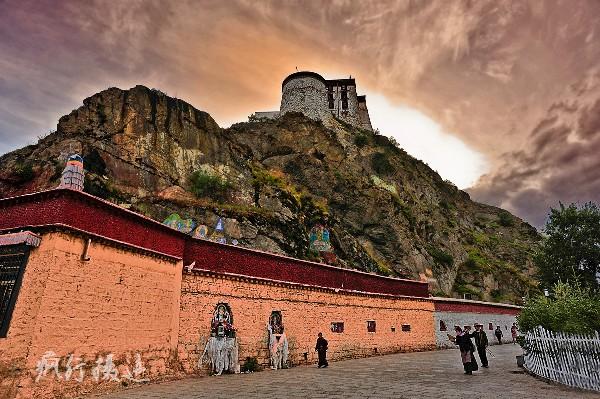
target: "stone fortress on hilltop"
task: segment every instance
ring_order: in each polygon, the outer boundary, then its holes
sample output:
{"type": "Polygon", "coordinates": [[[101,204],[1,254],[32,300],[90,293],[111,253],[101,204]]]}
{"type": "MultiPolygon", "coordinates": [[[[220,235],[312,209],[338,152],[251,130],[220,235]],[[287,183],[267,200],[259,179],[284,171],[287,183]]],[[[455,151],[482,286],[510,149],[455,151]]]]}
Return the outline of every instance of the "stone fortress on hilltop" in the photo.
{"type": "Polygon", "coordinates": [[[335,118],[362,129],[373,130],[370,120],[365,95],[357,96],[356,83],[354,78],[327,80],[317,73],[309,71],[300,71],[287,76],[282,83],[282,94],[280,111],[255,112],[249,120],[274,119],[288,112],[300,112],[309,118],[322,121],[328,126],[335,118]]]}

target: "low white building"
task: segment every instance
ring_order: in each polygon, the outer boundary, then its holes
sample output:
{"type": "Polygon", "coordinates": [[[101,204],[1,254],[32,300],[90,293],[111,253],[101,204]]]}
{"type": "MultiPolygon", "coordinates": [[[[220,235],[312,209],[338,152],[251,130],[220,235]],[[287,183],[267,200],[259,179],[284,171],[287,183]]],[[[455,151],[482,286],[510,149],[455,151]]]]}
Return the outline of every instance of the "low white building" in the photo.
{"type": "Polygon", "coordinates": [[[498,344],[495,334],[495,330],[499,326],[502,332],[502,343],[508,343],[512,342],[511,330],[513,323],[516,323],[516,316],[520,313],[521,307],[515,305],[478,301],[449,298],[434,297],[435,310],[434,317],[434,327],[437,346],[441,348],[455,347],[455,344],[449,340],[448,334],[455,335],[454,328],[456,326],[463,328],[470,325],[474,330],[474,324],[479,324],[483,325],[483,329],[486,333],[490,345],[498,344]]]}

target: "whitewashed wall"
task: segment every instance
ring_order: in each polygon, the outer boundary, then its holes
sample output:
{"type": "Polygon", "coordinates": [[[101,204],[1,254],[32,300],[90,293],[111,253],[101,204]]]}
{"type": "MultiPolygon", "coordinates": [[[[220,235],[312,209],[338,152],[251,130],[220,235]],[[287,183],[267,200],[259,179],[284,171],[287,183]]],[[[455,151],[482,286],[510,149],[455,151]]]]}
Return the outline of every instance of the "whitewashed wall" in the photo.
{"type": "Polygon", "coordinates": [[[328,110],[327,95],[326,85],[318,79],[307,76],[290,79],[283,88],[282,98],[280,110],[282,115],[288,112],[300,112],[312,119],[325,121],[327,118],[331,118],[331,114],[328,110]]]}
{"type": "Polygon", "coordinates": [[[361,125],[360,117],[358,111],[358,102],[356,90],[356,86],[347,86],[348,110],[342,110],[341,90],[341,86],[336,86],[333,91],[334,95],[334,101],[335,109],[328,111],[333,113],[336,117],[352,125],[360,127],[361,125]]]}
{"type": "Polygon", "coordinates": [[[493,332],[499,324],[503,333],[502,341],[506,343],[512,343],[512,338],[510,330],[513,323],[516,323],[516,316],[512,315],[494,314],[490,313],[446,312],[440,312],[436,311],[434,314],[436,341],[437,346],[443,348],[456,347],[453,343],[449,341],[447,334],[454,335],[454,326],[458,325],[462,327],[468,325],[472,326],[476,323],[483,324],[483,329],[487,335],[490,345],[497,344],[497,340],[493,332]],[[448,331],[440,331],[440,320],[444,321],[448,331]],[[493,323],[494,330],[488,330],[488,323],[493,323]]]}
{"type": "Polygon", "coordinates": [[[373,130],[369,115],[368,110],[366,103],[359,103],[357,107],[358,109],[358,113],[360,125],[363,129],[371,130],[372,131],[373,130]]]}

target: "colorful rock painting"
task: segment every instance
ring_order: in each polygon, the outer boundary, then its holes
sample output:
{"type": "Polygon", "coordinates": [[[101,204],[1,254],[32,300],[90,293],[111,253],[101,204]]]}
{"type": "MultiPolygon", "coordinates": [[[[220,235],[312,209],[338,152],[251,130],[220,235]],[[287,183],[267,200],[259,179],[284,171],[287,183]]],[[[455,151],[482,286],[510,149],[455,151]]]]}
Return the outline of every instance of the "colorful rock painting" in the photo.
{"type": "MultiPolygon", "coordinates": [[[[163,221],[164,224],[181,232],[192,235],[195,238],[206,239],[209,237],[207,225],[198,225],[191,219],[182,219],[177,213],[173,213],[163,221]]],[[[222,218],[218,218],[215,228],[209,239],[218,243],[227,244],[227,240],[224,234],[224,222],[222,218]]],[[[233,243],[234,246],[238,244],[237,240],[233,243]]]]}
{"type": "Polygon", "coordinates": [[[182,219],[176,212],[167,217],[163,223],[164,224],[179,231],[187,234],[191,233],[194,229],[195,224],[192,219],[182,219]]]}
{"type": "Polygon", "coordinates": [[[321,225],[317,225],[311,230],[310,237],[310,249],[320,252],[329,252],[332,250],[330,242],[330,234],[328,229],[321,225]]]}
{"type": "Polygon", "coordinates": [[[224,224],[222,220],[222,218],[218,218],[218,219],[217,223],[215,227],[215,231],[217,231],[223,233],[224,231],[224,224]]]}
{"type": "Polygon", "coordinates": [[[218,218],[214,231],[210,238],[211,240],[222,244],[226,244],[227,240],[224,234],[224,223],[222,219],[223,218],[218,218]]]}
{"type": "Polygon", "coordinates": [[[208,237],[208,227],[205,225],[198,225],[192,234],[194,238],[198,238],[205,239],[208,237]]]}

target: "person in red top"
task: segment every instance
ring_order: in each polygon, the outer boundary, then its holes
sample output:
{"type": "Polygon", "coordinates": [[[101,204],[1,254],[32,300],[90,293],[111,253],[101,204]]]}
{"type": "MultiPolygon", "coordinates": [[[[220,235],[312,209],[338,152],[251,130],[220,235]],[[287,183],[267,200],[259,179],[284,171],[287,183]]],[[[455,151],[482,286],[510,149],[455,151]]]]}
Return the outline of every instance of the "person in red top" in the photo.
{"type": "Polygon", "coordinates": [[[516,344],[516,341],[518,330],[514,322],[513,325],[511,327],[511,334],[513,342],[513,344],[516,344]]]}

